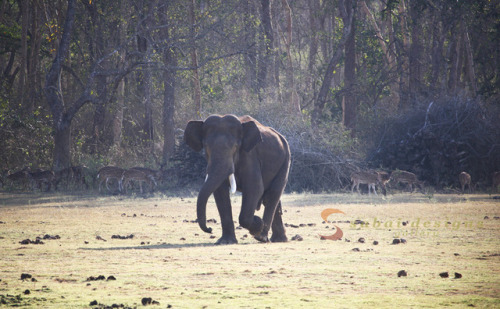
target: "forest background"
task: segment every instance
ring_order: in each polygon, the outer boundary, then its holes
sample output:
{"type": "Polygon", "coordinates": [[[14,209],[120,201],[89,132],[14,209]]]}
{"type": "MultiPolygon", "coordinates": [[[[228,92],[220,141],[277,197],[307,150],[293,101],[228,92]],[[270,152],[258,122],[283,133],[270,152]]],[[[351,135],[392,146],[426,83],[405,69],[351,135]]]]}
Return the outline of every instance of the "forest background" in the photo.
{"type": "Polygon", "coordinates": [[[445,0],[210,0],[113,0],[1,0],[0,8],[0,169],[15,171],[25,167],[59,170],[72,165],[86,165],[93,173],[104,165],[161,167],[176,185],[185,185],[203,178],[205,163],[202,155],[190,151],[182,142],[183,129],[190,119],[202,119],[213,113],[248,114],[283,133],[290,143],[293,158],[288,190],[320,192],[347,188],[350,172],[360,168],[399,169],[412,171],[429,185],[444,189],[457,186],[459,172],[469,171],[479,190],[491,186],[491,173],[500,169],[500,2],[487,0],[467,1],[445,0]]]}

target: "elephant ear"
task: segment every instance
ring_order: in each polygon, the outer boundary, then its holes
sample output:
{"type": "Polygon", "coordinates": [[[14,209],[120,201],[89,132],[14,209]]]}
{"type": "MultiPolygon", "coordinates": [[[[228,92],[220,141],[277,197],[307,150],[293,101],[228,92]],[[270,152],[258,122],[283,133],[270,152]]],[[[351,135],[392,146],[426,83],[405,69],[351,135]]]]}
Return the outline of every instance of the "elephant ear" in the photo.
{"type": "Polygon", "coordinates": [[[192,148],[193,150],[197,152],[201,151],[203,147],[202,136],[202,131],[203,121],[190,121],[187,125],[185,130],[184,133],[184,140],[188,146],[192,148]]]}
{"type": "Polygon", "coordinates": [[[254,121],[248,121],[250,122],[245,122],[242,124],[243,128],[242,148],[247,152],[251,151],[258,143],[262,142],[262,138],[261,133],[257,125],[254,121]]]}

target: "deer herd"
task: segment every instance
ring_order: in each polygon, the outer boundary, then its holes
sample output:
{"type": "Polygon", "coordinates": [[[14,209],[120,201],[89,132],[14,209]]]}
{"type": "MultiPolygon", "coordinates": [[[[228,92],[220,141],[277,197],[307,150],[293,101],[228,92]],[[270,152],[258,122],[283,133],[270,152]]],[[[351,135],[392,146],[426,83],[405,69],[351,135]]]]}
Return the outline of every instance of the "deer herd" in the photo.
{"type": "MultiPolygon", "coordinates": [[[[42,190],[45,188],[48,192],[53,187],[56,191],[61,184],[67,189],[78,187],[88,189],[90,185],[88,181],[91,177],[88,170],[85,166],[72,166],[55,172],[48,170],[39,170],[31,171],[28,167],[13,173],[9,171],[5,171],[0,179],[0,187],[4,186],[7,181],[12,186],[17,185],[23,189],[42,190]]],[[[143,183],[149,188],[151,192],[158,186],[158,182],[163,179],[163,171],[142,167],[134,167],[127,169],[111,166],[105,166],[99,170],[95,179],[100,193],[104,185],[108,191],[124,193],[127,194],[128,188],[133,184],[138,187],[141,194],[144,192],[143,183]],[[111,182],[114,188],[109,187],[111,182]]],[[[383,171],[367,170],[353,172],[351,175],[351,192],[354,192],[354,187],[360,193],[359,185],[363,184],[368,186],[368,195],[374,194],[378,195],[376,189],[377,185],[381,190],[385,196],[387,191],[387,186],[389,182],[395,185],[402,184],[406,186],[412,193],[417,186],[423,194],[424,192],[424,182],[419,180],[415,174],[407,171],[397,170],[390,173],[383,171]]],[[[471,193],[475,187],[471,180],[471,176],[466,172],[461,172],[458,176],[458,181],[460,185],[461,191],[471,193]]],[[[497,190],[500,185],[500,172],[495,172],[492,176],[492,183],[493,193],[497,190]]]]}
{"type": "MultiPolygon", "coordinates": [[[[55,191],[63,185],[65,189],[78,188],[89,188],[89,181],[92,177],[85,166],[72,166],[55,172],[48,170],[39,170],[31,171],[30,168],[25,168],[19,171],[12,173],[9,171],[5,171],[0,179],[0,187],[4,186],[6,182],[13,186],[17,186],[25,190],[29,189],[34,190],[43,190],[50,191],[53,187],[55,191]]],[[[128,169],[124,169],[112,166],[106,166],[99,170],[95,179],[98,183],[99,193],[104,182],[107,190],[113,192],[117,191],[127,193],[127,189],[132,183],[139,186],[141,194],[144,192],[143,187],[143,183],[147,184],[151,191],[155,189],[162,178],[163,172],[160,170],[156,170],[143,167],[135,167],[128,169]],[[113,183],[113,188],[110,187],[110,183],[113,183]]]]}
{"type": "MultiPolygon", "coordinates": [[[[360,193],[359,188],[360,183],[368,185],[368,195],[371,195],[372,190],[377,196],[376,186],[379,186],[382,190],[383,194],[386,195],[387,184],[390,182],[396,184],[403,184],[409,187],[409,191],[413,192],[416,185],[423,194],[424,192],[424,182],[419,180],[415,174],[407,171],[397,170],[390,174],[384,171],[368,170],[364,171],[356,171],[351,174],[351,180],[352,184],[351,188],[351,192],[356,188],[358,193],[360,193]]],[[[462,193],[465,193],[465,187],[470,194],[475,187],[472,183],[470,174],[466,172],[461,172],[458,176],[458,178],[461,188],[462,193]]],[[[500,183],[500,172],[495,172],[492,176],[492,188],[495,193],[500,183]]]]}

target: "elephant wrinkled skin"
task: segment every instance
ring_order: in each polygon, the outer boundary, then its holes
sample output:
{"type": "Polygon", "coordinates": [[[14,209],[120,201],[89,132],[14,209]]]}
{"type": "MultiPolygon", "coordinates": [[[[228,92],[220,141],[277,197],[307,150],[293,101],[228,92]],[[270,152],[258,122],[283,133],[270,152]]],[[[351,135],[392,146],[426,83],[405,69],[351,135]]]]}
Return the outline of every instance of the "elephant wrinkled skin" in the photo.
{"type": "Polygon", "coordinates": [[[237,243],[232,215],[231,204],[229,192],[230,178],[233,174],[236,181],[236,189],[242,193],[242,204],[239,219],[240,225],[248,230],[258,240],[262,242],[268,242],[268,231],[272,229],[271,242],[286,242],[287,239],[282,219],[281,203],[280,199],[287,182],[290,163],[290,152],[288,144],[285,138],[273,129],[261,124],[250,116],[237,117],[233,115],[211,115],[204,121],[190,121],[187,125],[184,135],[184,141],[195,151],[205,150],[207,161],[207,176],[204,184],[200,190],[197,202],[197,218],[201,229],[209,234],[213,229],[206,227],[206,206],[209,196],[213,193],[220,216],[222,228],[222,236],[216,244],[230,244],[237,243]],[[261,204],[265,204],[263,218],[254,215],[256,210],[260,209],[261,204]]]}

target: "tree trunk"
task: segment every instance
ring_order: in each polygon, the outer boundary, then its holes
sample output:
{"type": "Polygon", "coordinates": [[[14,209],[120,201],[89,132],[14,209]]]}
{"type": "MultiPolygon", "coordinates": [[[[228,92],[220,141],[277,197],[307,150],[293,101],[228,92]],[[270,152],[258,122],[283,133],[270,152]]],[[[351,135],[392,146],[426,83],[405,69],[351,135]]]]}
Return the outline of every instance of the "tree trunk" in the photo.
{"type": "Polygon", "coordinates": [[[346,8],[347,5],[352,6],[351,0],[339,0],[339,10],[344,23],[344,26],[341,38],[334,54],[330,60],[323,79],[322,85],[319,92],[318,96],[314,104],[314,109],[311,116],[311,121],[313,126],[317,126],[323,110],[326,103],[326,99],[329,91],[334,74],[335,69],[343,53],[344,47],[349,36],[351,32],[352,26],[353,15],[352,8],[349,12],[346,8]]]}
{"type": "Polygon", "coordinates": [[[356,57],[355,30],[354,9],[352,6],[351,1],[346,1],[346,6],[347,14],[353,16],[351,29],[345,45],[345,61],[344,74],[345,94],[342,101],[343,115],[343,123],[345,127],[352,130],[355,128],[357,111],[356,104],[356,76],[355,71],[356,65],[355,61],[356,57]]]}
{"type": "Polygon", "coordinates": [[[432,72],[429,84],[434,87],[435,91],[439,91],[441,86],[439,78],[441,73],[442,67],[442,54],[443,46],[444,42],[443,37],[442,23],[440,21],[440,12],[438,11],[434,16],[434,20],[432,34],[432,50],[431,54],[432,64],[432,72]]]}
{"type": "Polygon", "coordinates": [[[244,25],[247,30],[244,35],[242,44],[250,46],[246,54],[244,54],[245,72],[246,83],[248,88],[251,89],[254,94],[258,94],[257,69],[257,51],[255,42],[256,34],[254,23],[255,23],[256,13],[256,9],[254,5],[255,2],[251,0],[242,0],[242,5],[244,9],[244,25]]]}
{"type": "MultiPolygon", "coordinates": [[[[360,5],[362,10],[376,34],[377,39],[384,54],[385,58],[386,65],[387,79],[391,81],[389,85],[391,94],[390,97],[391,105],[396,106],[399,104],[399,85],[396,79],[391,76],[393,74],[395,66],[395,61],[393,52],[391,48],[387,46],[386,41],[382,32],[373,15],[367,5],[365,1],[361,1],[360,5]]],[[[392,30],[392,23],[388,23],[388,28],[392,30]]]]}
{"type": "Polygon", "coordinates": [[[21,48],[20,71],[19,79],[18,98],[18,102],[19,106],[24,113],[28,113],[32,110],[30,106],[25,106],[25,101],[24,101],[26,93],[26,86],[28,59],[28,37],[29,17],[29,13],[28,0],[20,0],[21,10],[21,48]]]}
{"type": "Polygon", "coordinates": [[[472,96],[475,97],[477,93],[476,76],[474,67],[474,63],[471,44],[469,36],[469,32],[464,20],[462,20],[463,29],[463,33],[465,49],[465,53],[466,65],[465,70],[469,84],[469,90],[472,96]]]}
{"type": "Polygon", "coordinates": [[[122,136],[123,118],[124,114],[125,88],[125,78],[119,81],[117,92],[117,101],[115,114],[113,120],[112,132],[113,134],[113,147],[115,151],[119,151],[121,147],[122,136]]]}
{"type": "Polygon", "coordinates": [[[292,35],[292,12],[287,0],[282,0],[282,4],[286,18],[286,35],[284,36],[284,40],[286,51],[286,69],[285,98],[287,107],[292,113],[299,114],[301,113],[299,100],[297,92],[295,88],[294,77],[294,71],[291,51],[292,35]]]}
{"type": "Polygon", "coordinates": [[[461,43],[461,34],[458,29],[458,25],[455,25],[451,31],[451,43],[449,48],[449,52],[450,66],[448,78],[448,90],[450,94],[454,94],[457,88],[460,73],[461,43]]]}
{"type": "Polygon", "coordinates": [[[408,12],[404,1],[400,1],[398,7],[398,18],[400,30],[402,38],[402,43],[399,49],[398,65],[399,85],[399,95],[400,101],[399,108],[403,109],[407,106],[408,102],[409,84],[409,74],[408,55],[410,47],[408,36],[408,25],[407,18],[408,12]]]}
{"type": "Polygon", "coordinates": [[[319,42],[318,33],[320,26],[319,22],[320,6],[319,0],[310,0],[312,1],[307,1],[308,5],[309,20],[310,30],[310,41],[308,59],[308,70],[306,73],[306,77],[305,88],[308,93],[313,97],[314,97],[316,93],[316,89],[315,66],[318,50],[319,42]]]}
{"type": "MultiPolygon", "coordinates": [[[[145,133],[145,141],[148,146],[151,150],[152,148],[154,137],[153,117],[152,98],[151,92],[152,76],[151,68],[148,65],[143,72],[143,78],[142,82],[144,97],[144,120],[143,129],[145,133]]],[[[148,43],[148,49],[145,61],[147,64],[150,60],[150,47],[148,43]]]]}
{"type": "Polygon", "coordinates": [[[268,68],[272,66],[271,63],[273,51],[274,43],[274,39],[271,18],[271,0],[261,0],[261,19],[263,30],[260,42],[263,47],[259,55],[258,70],[257,77],[259,94],[259,100],[262,102],[265,98],[265,94],[267,87],[267,82],[268,68]]]}
{"type": "Polygon", "coordinates": [[[37,98],[39,89],[41,88],[41,78],[39,74],[40,57],[40,53],[39,53],[41,45],[43,32],[40,29],[43,24],[41,15],[42,16],[38,1],[32,1],[34,2],[31,8],[32,17],[31,20],[32,23],[31,28],[31,37],[30,60],[28,66],[28,76],[27,80],[28,84],[27,99],[28,100],[27,105],[31,107],[31,108],[35,108],[35,104],[39,104],[37,98]]]}
{"type": "MultiPolygon", "coordinates": [[[[94,117],[93,115],[92,138],[91,153],[99,153],[99,145],[103,142],[101,136],[104,130],[106,110],[106,104],[108,95],[107,82],[107,77],[104,75],[99,75],[95,77],[97,81],[96,86],[96,94],[98,99],[95,104],[94,117]]],[[[92,52],[91,54],[91,61],[96,62],[103,54],[105,47],[105,43],[102,35],[100,35],[103,32],[104,22],[98,11],[97,4],[95,3],[87,6],[91,17],[92,23],[89,27],[93,28],[88,30],[91,31],[99,35],[93,36],[90,43],[92,52]]],[[[103,69],[107,66],[103,63],[101,68],[103,69]]]]}
{"type": "Polygon", "coordinates": [[[90,87],[94,81],[95,72],[90,73],[88,83],[79,98],[71,105],[65,106],[61,84],[61,75],[63,62],[68,54],[75,16],[75,0],[68,0],[67,10],[63,28],[62,36],[53,61],[46,78],[44,89],[45,96],[51,112],[54,132],[53,170],[59,170],[70,166],[71,126],[72,119],[83,105],[88,102],[95,101],[91,94],[90,87]]]}
{"type": "Polygon", "coordinates": [[[422,27],[421,23],[422,21],[420,17],[421,12],[417,6],[418,5],[414,0],[410,3],[411,31],[411,42],[409,54],[409,86],[410,96],[413,104],[415,102],[416,96],[420,93],[421,87],[422,68],[421,64],[422,44],[422,27]]]}
{"type": "Polygon", "coordinates": [[[192,79],[193,96],[193,100],[195,108],[194,118],[201,118],[201,88],[199,76],[198,63],[198,56],[195,41],[196,30],[195,26],[196,22],[195,7],[195,0],[191,0],[189,10],[189,18],[191,26],[190,32],[191,38],[191,66],[193,67],[191,79],[192,79]]]}
{"type": "MultiPolygon", "coordinates": [[[[116,152],[120,152],[122,137],[123,117],[124,113],[125,99],[125,78],[123,78],[118,82],[117,93],[117,101],[115,113],[113,120],[112,130],[113,136],[113,147],[116,152]]],[[[124,19],[120,24],[120,44],[125,44],[126,38],[126,22],[124,19]]],[[[120,0],[120,8],[121,16],[126,16],[126,11],[125,0],[120,0]]],[[[126,52],[122,51],[120,54],[120,63],[124,66],[126,59],[126,52]]]]}
{"type": "Polygon", "coordinates": [[[75,12],[75,0],[68,0],[68,4],[62,37],[51,67],[46,77],[46,81],[44,89],[46,98],[51,110],[54,130],[55,134],[53,160],[53,169],[58,170],[70,166],[70,149],[69,145],[70,131],[70,124],[73,115],[66,115],[60,82],[60,77],[62,66],[68,51],[73,27],[75,12]]]}
{"type": "MultiPolygon", "coordinates": [[[[177,59],[173,47],[169,46],[164,51],[164,64],[166,68],[164,72],[164,100],[163,105],[162,120],[164,140],[162,164],[166,165],[173,154],[175,150],[175,126],[174,122],[175,104],[175,91],[176,73],[175,68],[177,65],[177,59]]],[[[166,42],[170,42],[170,25],[166,16],[168,16],[168,4],[166,4],[163,9],[164,11],[162,15],[164,17],[162,21],[164,25],[163,32],[163,37],[166,42]]]]}
{"type": "Polygon", "coordinates": [[[71,149],[71,121],[65,118],[61,123],[60,127],[56,131],[54,137],[54,145],[53,168],[55,170],[59,170],[71,166],[70,147],[71,149]]]}

